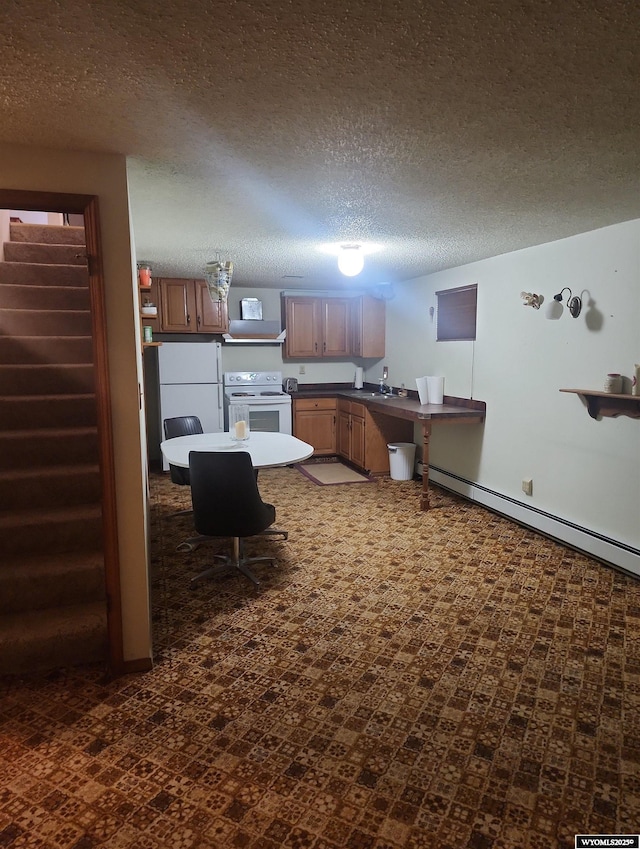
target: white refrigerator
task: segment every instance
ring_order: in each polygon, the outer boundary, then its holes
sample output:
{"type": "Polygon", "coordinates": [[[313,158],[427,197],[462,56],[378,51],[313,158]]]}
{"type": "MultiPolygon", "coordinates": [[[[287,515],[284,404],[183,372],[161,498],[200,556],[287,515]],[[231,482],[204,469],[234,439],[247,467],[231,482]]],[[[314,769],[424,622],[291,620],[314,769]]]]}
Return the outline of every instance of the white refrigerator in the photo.
{"type": "MultiPolygon", "coordinates": [[[[222,432],[224,428],[223,395],[223,378],[221,358],[221,342],[164,342],[158,349],[159,392],[160,398],[160,429],[164,440],[163,420],[167,418],[186,415],[195,415],[200,419],[204,432],[222,432]]],[[[163,469],[167,471],[168,465],[163,457],[163,469]]]]}

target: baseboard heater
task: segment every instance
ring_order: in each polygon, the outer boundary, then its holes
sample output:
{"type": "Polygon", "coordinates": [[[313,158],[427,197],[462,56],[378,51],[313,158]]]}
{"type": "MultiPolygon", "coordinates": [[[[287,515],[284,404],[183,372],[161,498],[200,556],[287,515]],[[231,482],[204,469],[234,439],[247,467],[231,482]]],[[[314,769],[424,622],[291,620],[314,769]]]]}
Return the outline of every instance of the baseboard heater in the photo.
{"type": "MultiPolygon", "coordinates": [[[[603,562],[618,568],[636,577],[640,577],[640,550],[628,545],[523,503],[440,468],[429,466],[429,481],[490,509],[540,533],[603,562]]],[[[419,463],[420,474],[422,469],[419,463]]]]}

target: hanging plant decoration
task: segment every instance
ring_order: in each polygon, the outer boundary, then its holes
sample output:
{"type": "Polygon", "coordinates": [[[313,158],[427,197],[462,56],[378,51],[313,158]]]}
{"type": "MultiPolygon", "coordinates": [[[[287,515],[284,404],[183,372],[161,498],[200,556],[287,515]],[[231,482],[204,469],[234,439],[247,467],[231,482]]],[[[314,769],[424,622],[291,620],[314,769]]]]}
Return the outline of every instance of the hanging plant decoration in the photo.
{"type": "Polygon", "coordinates": [[[222,263],[219,259],[208,262],[205,268],[205,277],[208,287],[209,295],[213,301],[227,301],[229,289],[231,282],[233,271],[233,263],[229,261],[222,263]]]}

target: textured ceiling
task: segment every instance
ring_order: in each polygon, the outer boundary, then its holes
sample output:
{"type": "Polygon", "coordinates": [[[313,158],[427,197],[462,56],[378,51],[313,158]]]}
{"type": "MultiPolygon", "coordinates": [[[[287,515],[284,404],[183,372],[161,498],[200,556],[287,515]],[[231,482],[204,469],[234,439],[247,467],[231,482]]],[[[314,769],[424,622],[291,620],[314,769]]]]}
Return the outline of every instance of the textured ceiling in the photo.
{"type": "Polygon", "coordinates": [[[640,108],[637,39],[640,26],[640,4],[623,0],[525,0],[521,2],[464,2],[380,0],[186,0],[171,4],[148,0],[4,0],[0,8],[0,73],[2,79],[0,141],[128,154],[132,212],[138,258],[151,261],[156,275],[201,276],[204,263],[218,251],[235,262],[234,284],[293,288],[344,285],[333,258],[317,251],[319,243],[366,240],[381,245],[354,284],[392,282],[640,216],[640,108]]]}

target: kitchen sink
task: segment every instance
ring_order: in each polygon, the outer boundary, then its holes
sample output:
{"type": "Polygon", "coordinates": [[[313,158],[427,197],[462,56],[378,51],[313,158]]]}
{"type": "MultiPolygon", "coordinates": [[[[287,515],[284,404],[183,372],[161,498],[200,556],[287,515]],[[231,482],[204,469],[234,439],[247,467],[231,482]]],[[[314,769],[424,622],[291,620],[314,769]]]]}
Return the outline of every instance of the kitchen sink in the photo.
{"type": "Polygon", "coordinates": [[[355,398],[372,399],[396,399],[402,396],[400,396],[388,393],[361,391],[355,390],[351,393],[351,397],[355,398]]]}

